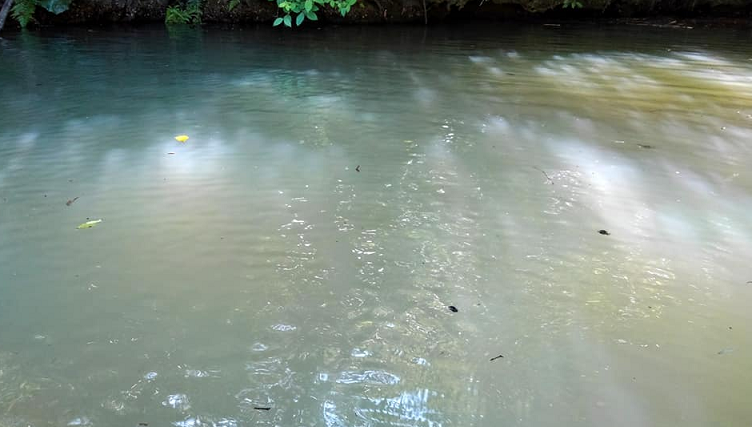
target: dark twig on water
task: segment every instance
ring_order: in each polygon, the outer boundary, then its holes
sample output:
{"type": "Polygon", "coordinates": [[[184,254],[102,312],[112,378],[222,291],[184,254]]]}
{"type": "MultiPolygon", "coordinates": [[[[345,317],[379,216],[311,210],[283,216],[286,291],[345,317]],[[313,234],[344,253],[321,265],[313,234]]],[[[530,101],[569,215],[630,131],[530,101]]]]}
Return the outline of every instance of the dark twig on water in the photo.
{"type": "Polygon", "coordinates": [[[75,201],[79,199],[79,197],[74,197],[74,198],[67,201],[66,204],[67,206],[71,206],[75,201]]]}
{"type": "Polygon", "coordinates": [[[545,171],[537,167],[533,166],[533,168],[541,172],[545,177],[551,184],[552,185],[554,185],[554,182],[545,171]]]}
{"type": "Polygon", "coordinates": [[[270,407],[266,407],[254,406],[253,408],[256,410],[268,411],[272,408],[270,407]]]}
{"type": "Polygon", "coordinates": [[[355,172],[360,172],[360,165],[357,165],[355,169],[357,171],[355,172]]]}
{"type": "Polygon", "coordinates": [[[493,361],[501,358],[505,358],[504,357],[503,355],[499,355],[497,356],[496,356],[490,359],[490,361],[493,361]]]}

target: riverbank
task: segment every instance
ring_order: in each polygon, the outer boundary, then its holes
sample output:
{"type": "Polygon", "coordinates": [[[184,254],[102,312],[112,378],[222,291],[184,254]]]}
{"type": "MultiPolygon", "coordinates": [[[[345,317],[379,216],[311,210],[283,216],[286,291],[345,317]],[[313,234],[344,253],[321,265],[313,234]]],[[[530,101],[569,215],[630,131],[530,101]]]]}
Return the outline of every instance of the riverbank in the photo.
{"type": "MultiPolygon", "coordinates": [[[[344,17],[336,10],[324,5],[318,13],[319,21],[314,25],[339,24],[403,24],[407,23],[426,24],[477,21],[554,22],[601,22],[683,28],[702,26],[745,26],[750,24],[752,13],[752,3],[729,0],[691,1],[596,0],[574,4],[566,0],[537,0],[469,1],[373,0],[359,0],[344,17]]],[[[144,23],[165,21],[166,9],[176,2],[169,0],[73,0],[65,11],[55,14],[38,5],[31,25],[109,24],[114,23],[144,23]]],[[[274,1],[244,0],[231,7],[229,0],[206,0],[201,3],[201,19],[203,23],[241,24],[248,23],[269,23],[283,14],[274,1]]],[[[13,26],[19,25],[12,19],[6,25],[13,26]]]]}

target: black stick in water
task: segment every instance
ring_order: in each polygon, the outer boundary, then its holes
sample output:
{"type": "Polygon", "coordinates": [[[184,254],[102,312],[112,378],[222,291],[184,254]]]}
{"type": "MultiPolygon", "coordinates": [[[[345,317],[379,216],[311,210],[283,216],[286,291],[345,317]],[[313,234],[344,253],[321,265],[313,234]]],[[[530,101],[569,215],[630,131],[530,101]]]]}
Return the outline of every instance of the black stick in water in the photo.
{"type": "Polygon", "coordinates": [[[541,172],[551,184],[552,185],[554,185],[554,182],[548,175],[545,171],[537,167],[533,166],[533,168],[541,172]]]}

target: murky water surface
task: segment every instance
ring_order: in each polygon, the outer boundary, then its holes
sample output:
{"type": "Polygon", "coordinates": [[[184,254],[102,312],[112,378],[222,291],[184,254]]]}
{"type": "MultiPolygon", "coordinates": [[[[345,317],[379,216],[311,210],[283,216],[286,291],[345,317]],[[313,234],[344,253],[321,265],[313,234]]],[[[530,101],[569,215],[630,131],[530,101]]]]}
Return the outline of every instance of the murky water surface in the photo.
{"type": "Polygon", "coordinates": [[[747,426],[752,418],[752,170],[752,55],[749,31],[499,26],[488,28],[334,28],[297,32],[268,29],[177,31],[150,29],[7,33],[0,47],[0,426],[217,426],[747,426]],[[79,223],[102,218],[94,228],[78,230],[79,223]]]}

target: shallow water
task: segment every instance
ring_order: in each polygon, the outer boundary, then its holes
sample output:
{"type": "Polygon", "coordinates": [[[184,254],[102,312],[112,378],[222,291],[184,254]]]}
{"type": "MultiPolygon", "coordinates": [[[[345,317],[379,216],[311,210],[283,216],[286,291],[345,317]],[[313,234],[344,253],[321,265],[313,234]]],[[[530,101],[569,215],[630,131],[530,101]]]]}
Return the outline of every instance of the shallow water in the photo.
{"type": "Polygon", "coordinates": [[[746,426],[752,418],[752,283],[752,171],[752,51],[749,31],[497,26],[486,28],[336,28],[292,32],[267,29],[167,31],[161,28],[50,31],[6,34],[0,47],[0,426],[177,426],[746,426]],[[90,218],[103,221],[91,229],[75,229],[90,218]],[[173,139],[181,133],[191,137],[184,145],[173,139]]]}

